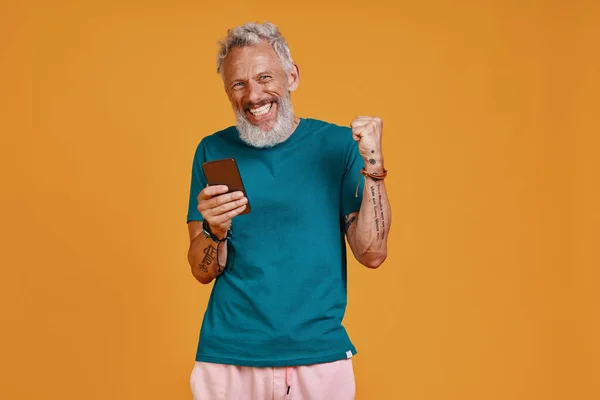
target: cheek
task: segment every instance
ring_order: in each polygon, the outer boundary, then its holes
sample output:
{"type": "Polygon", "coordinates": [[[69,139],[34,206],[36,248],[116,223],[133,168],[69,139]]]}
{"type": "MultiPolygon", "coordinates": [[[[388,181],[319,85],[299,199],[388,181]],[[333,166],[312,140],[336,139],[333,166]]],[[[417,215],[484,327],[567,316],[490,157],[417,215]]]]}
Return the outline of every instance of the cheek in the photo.
{"type": "Polygon", "coordinates": [[[279,84],[275,83],[270,83],[265,86],[265,91],[279,98],[282,97],[285,92],[286,89],[285,89],[284,85],[279,84]]]}
{"type": "Polygon", "coordinates": [[[229,95],[228,96],[229,100],[232,106],[237,109],[241,109],[243,104],[243,96],[238,93],[235,92],[229,95]]]}

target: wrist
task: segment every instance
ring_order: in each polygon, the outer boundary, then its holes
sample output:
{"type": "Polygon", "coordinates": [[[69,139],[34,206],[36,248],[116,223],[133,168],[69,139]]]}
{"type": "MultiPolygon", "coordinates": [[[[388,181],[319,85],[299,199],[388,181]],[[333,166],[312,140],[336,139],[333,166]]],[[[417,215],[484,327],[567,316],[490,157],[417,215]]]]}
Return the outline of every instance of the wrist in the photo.
{"type": "Polygon", "coordinates": [[[220,227],[215,227],[213,226],[205,220],[203,223],[203,228],[204,234],[207,238],[211,238],[213,241],[217,242],[225,240],[229,237],[230,229],[224,229],[220,227]]]}
{"type": "Polygon", "coordinates": [[[364,161],[364,169],[369,173],[377,173],[379,174],[384,172],[384,168],[383,157],[381,156],[373,156],[375,157],[370,157],[364,161]]]}
{"type": "Polygon", "coordinates": [[[217,228],[212,228],[211,226],[211,231],[213,234],[215,236],[221,240],[226,239],[227,237],[228,229],[225,230],[217,228]]]}

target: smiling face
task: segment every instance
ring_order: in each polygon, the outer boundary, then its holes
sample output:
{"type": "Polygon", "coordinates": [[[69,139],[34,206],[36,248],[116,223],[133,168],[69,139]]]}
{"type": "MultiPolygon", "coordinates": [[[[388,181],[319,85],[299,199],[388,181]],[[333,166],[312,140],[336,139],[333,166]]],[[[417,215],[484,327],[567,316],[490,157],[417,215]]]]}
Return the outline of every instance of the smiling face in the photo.
{"type": "Polygon", "coordinates": [[[251,145],[257,147],[268,147],[276,144],[286,139],[292,132],[294,128],[294,119],[290,96],[290,92],[296,89],[299,81],[298,68],[294,65],[290,74],[286,73],[277,55],[268,43],[264,42],[254,46],[232,48],[224,61],[223,68],[223,78],[226,91],[237,118],[237,125],[242,139],[251,145]]]}

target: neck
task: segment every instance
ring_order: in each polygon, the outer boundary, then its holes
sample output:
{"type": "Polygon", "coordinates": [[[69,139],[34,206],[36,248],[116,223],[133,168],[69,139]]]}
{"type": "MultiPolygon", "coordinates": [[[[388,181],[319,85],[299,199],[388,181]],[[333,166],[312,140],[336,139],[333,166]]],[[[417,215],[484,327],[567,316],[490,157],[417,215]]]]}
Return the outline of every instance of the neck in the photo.
{"type": "Polygon", "coordinates": [[[282,140],[278,143],[281,143],[285,141],[290,138],[295,131],[298,126],[300,122],[300,117],[294,114],[293,119],[293,124],[292,129],[288,135],[282,140]]]}
{"type": "Polygon", "coordinates": [[[299,124],[301,118],[294,114],[293,120],[294,122],[292,132],[293,133],[299,124]]]}

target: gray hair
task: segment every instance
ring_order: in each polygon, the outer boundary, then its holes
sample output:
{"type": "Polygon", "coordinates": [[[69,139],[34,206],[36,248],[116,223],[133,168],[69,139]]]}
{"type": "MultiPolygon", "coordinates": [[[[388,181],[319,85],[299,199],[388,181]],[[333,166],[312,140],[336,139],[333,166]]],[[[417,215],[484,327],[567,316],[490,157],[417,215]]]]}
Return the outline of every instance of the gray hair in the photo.
{"type": "Polygon", "coordinates": [[[226,38],[219,42],[219,51],[217,57],[217,72],[223,75],[223,66],[224,60],[232,48],[257,45],[264,41],[270,44],[270,45],[278,56],[285,72],[289,74],[292,69],[293,63],[288,45],[286,41],[276,26],[268,21],[262,24],[258,23],[248,23],[228,30],[226,38]]]}

